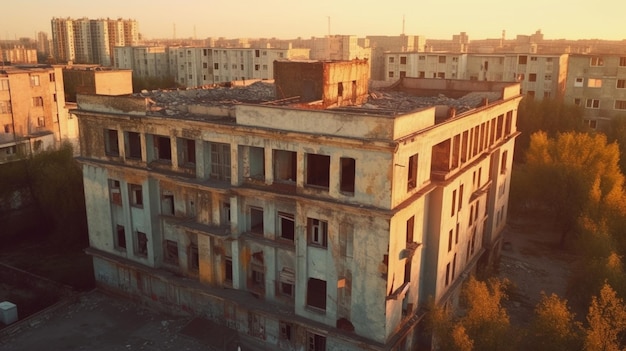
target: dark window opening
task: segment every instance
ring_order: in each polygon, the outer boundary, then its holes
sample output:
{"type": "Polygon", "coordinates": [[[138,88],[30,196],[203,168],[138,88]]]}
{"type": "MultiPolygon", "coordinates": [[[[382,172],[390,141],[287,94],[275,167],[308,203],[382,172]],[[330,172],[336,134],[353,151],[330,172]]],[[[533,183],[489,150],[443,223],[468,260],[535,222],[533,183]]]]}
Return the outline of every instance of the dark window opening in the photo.
{"type": "Polygon", "coordinates": [[[130,201],[132,206],[139,207],[143,207],[143,196],[142,187],[141,185],[133,184],[129,184],[130,194],[130,201]]]}
{"type": "Polygon", "coordinates": [[[178,265],[178,246],[176,241],[169,240],[165,240],[164,255],[164,261],[170,264],[178,265]]]}
{"type": "Polygon", "coordinates": [[[407,186],[407,190],[411,190],[415,188],[417,183],[417,174],[418,160],[418,156],[419,155],[415,154],[409,157],[408,167],[407,186]]]}
{"type": "Polygon", "coordinates": [[[326,281],[314,278],[309,278],[307,285],[307,305],[311,307],[317,308],[322,310],[326,310],[326,281]]]}
{"type": "Polygon", "coordinates": [[[344,83],[340,82],[338,84],[338,89],[337,94],[338,92],[338,97],[343,97],[343,84],[344,83]]]}
{"type": "Polygon", "coordinates": [[[162,214],[167,215],[174,215],[175,213],[174,200],[174,195],[172,194],[167,193],[162,195],[161,206],[162,214]]]}
{"type": "Polygon", "coordinates": [[[109,183],[110,199],[111,203],[121,206],[122,204],[121,191],[120,186],[120,182],[117,180],[109,179],[109,183]]]}
{"type": "Polygon", "coordinates": [[[274,178],[276,181],[287,182],[296,182],[297,158],[297,153],[288,151],[280,150],[274,150],[274,178]]]}
{"type": "Polygon", "coordinates": [[[346,193],[354,194],[355,188],[355,159],[351,158],[341,158],[340,161],[341,170],[340,179],[340,191],[346,193]]]}
{"type": "Polygon", "coordinates": [[[407,258],[405,263],[404,276],[404,282],[406,283],[410,282],[411,278],[411,268],[412,262],[411,258],[407,258]]]}
{"type": "Polygon", "coordinates": [[[159,160],[164,160],[171,161],[171,149],[170,138],[168,137],[159,136],[155,136],[157,149],[157,156],[159,160]]]}
{"type": "Polygon", "coordinates": [[[406,224],[406,242],[408,243],[412,243],[414,240],[414,228],[415,216],[411,216],[413,217],[410,217],[406,224]]]}
{"type": "Polygon", "coordinates": [[[327,189],[329,186],[330,164],[330,156],[315,154],[307,154],[307,164],[306,181],[307,185],[322,187],[327,189]]]}
{"type": "Polygon", "coordinates": [[[230,144],[214,143],[210,143],[211,167],[210,176],[212,179],[228,181],[230,180],[231,167],[230,148],[230,144]]]}
{"type": "Polygon", "coordinates": [[[292,325],[288,323],[280,321],[282,322],[279,323],[280,327],[280,339],[285,340],[292,341],[292,325]]]}
{"type": "Polygon", "coordinates": [[[316,334],[308,332],[308,344],[307,351],[326,351],[326,337],[316,334]]]}
{"type": "Polygon", "coordinates": [[[124,226],[121,225],[117,225],[116,230],[116,244],[117,248],[122,249],[126,249],[126,243],[125,230],[124,226]]]}
{"type": "Polygon", "coordinates": [[[189,269],[192,271],[196,271],[196,273],[199,269],[199,259],[198,248],[197,244],[192,243],[189,247],[189,269]]]}
{"type": "Polygon", "coordinates": [[[263,235],[264,231],[263,212],[263,208],[251,207],[250,210],[250,232],[258,234],[263,235]]]}
{"type": "Polygon", "coordinates": [[[295,230],[294,215],[285,213],[279,213],[279,234],[281,238],[289,240],[294,241],[295,230]]]}
{"type": "Polygon", "coordinates": [[[180,166],[191,166],[195,165],[196,161],[196,145],[195,140],[189,139],[181,139],[178,146],[181,150],[179,152],[180,156],[178,162],[180,166]]]}
{"type": "Polygon", "coordinates": [[[265,156],[264,149],[260,147],[249,147],[249,177],[262,180],[265,178],[265,156]]]}
{"type": "Polygon", "coordinates": [[[137,232],[137,247],[136,254],[139,256],[147,257],[147,252],[148,254],[147,247],[147,236],[145,233],[141,232],[137,232]]]}
{"type": "Polygon", "coordinates": [[[224,278],[225,282],[229,282],[232,283],[233,281],[233,271],[232,258],[230,257],[226,257],[225,260],[225,276],[224,278]]]}
{"type": "Polygon", "coordinates": [[[141,145],[140,134],[135,132],[128,132],[128,145],[129,149],[128,150],[127,157],[137,159],[141,159],[141,145]]]}
{"type": "Polygon", "coordinates": [[[106,130],[105,131],[105,149],[106,155],[111,156],[119,156],[118,134],[117,130],[114,130],[108,129],[106,130]]]}

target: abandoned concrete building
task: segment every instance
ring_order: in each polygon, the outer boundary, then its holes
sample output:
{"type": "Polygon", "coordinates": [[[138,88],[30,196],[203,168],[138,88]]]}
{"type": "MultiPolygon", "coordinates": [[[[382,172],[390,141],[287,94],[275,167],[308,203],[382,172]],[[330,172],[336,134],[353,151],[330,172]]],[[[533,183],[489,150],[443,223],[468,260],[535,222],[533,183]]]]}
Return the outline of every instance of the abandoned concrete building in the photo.
{"type": "Polygon", "coordinates": [[[462,281],[483,261],[488,263],[498,257],[506,215],[520,91],[519,83],[405,78],[388,90],[370,91],[358,60],[350,64],[334,62],[302,62],[276,66],[277,83],[257,82],[247,87],[168,91],[125,96],[78,95],[78,115],[90,244],[98,286],[169,311],[197,315],[237,330],[242,337],[255,339],[277,350],[409,350],[417,344],[423,303],[431,296],[440,304],[456,305],[462,281]],[[292,95],[280,77],[302,76],[309,71],[302,92],[318,91],[307,103],[292,95]]]}
{"type": "Polygon", "coordinates": [[[62,66],[40,65],[20,65],[18,66],[7,66],[0,68],[0,163],[7,162],[29,154],[58,146],[62,141],[78,139],[78,133],[76,120],[72,120],[65,107],[64,89],[62,71],[62,66]]]}

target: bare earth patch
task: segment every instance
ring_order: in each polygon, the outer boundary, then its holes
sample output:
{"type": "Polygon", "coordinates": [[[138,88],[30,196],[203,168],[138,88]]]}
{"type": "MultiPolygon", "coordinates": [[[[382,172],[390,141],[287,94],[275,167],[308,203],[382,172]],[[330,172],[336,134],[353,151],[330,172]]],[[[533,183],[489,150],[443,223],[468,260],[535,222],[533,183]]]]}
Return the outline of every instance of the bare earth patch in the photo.
{"type": "Polygon", "coordinates": [[[504,303],[513,324],[524,328],[531,321],[534,308],[540,300],[542,292],[548,295],[554,293],[562,298],[566,296],[567,282],[570,272],[570,266],[575,258],[565,250],[558,247],[559,233],[555,231],[549,218],[545,218],[528,215],[510,219],[504,233],[504,240],[498,276],[502,279],[506,278],[512,283],[512,287],[509,291],[509,298],[504,303]]]}

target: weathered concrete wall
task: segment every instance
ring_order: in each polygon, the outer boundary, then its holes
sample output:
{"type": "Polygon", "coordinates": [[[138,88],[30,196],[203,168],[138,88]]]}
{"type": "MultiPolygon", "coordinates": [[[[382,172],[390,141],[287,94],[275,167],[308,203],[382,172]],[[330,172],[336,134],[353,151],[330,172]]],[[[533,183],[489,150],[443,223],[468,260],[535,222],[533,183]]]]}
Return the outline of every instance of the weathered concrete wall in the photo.
{"type": "Polygon", "coordinates": [[[146,115],[147,105],[147,99],[140,97],[104,96],[105,95],[86,95],[78,94],[77,98],[78,108],[83,110],[96,112],[117,114],[140,115],[146,115]]]}

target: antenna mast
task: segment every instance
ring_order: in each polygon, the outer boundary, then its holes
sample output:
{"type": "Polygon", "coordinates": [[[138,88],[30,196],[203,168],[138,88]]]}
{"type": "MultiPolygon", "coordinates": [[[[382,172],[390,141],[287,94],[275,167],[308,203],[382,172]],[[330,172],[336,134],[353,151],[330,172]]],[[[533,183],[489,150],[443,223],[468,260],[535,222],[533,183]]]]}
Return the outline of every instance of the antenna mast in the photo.
{"type": "Polygon", "coordinates": [[[404,37],[405,33],[405,15],[403,15],[402,28],[402,34],[404,37]]]}

